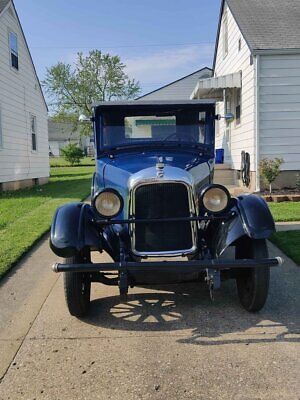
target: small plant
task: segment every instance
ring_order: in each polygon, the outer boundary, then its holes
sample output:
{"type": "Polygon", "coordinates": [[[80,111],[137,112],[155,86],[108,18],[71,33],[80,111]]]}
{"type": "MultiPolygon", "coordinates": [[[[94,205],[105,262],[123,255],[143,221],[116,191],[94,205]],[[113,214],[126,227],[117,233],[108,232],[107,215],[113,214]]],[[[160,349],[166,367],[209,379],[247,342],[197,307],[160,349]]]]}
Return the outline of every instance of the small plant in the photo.
{"type": "Polygon", "coordinates": [[[295,185],[297,190],[300,191],[300,174],[298,173],[297,172],[296,179],[296,184],[295,185]]]}
{"type": "Polygon", "coordinates": [[[63,158],[73,166],[79,164],[82,158],[83,160],[84,156],[84,152],[75,144],[70,143],[63,148],[62,147],[61,151],[63,158]]]}
{"type": "Polygon", "coordinates": [[[265,158],[260,161],[259,167],[260,165],[260,172],[264,179],[268,182],[269,186],[269,192],[271,195],[272,191],[272,184],[280,173],[280,167],[283,163],[285,161],[281,158],[276,158],[272,160],[272,159],[265,158]]]}

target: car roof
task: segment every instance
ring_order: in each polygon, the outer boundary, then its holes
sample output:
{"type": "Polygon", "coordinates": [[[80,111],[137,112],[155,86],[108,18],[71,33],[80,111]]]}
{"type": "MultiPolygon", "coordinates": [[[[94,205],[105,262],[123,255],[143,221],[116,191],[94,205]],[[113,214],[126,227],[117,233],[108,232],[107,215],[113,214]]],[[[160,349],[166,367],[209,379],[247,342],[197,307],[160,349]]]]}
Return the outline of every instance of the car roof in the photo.
{"type": "Polygon", "coordinates": [[[195,106],[214,105],[217,101],[213,99],[202,99],[200,100],[181,100],[171,101],[173,100],[167,101],[145,101],[141,100],[135,101],[136,100],[128,101],[116,101],[98,102],[93,104],[93,108],[98,108],[98,107],[102,108],[125,107],[132,107],[136,108],[141,107],[141,108],[149,106],[149,107],[162,106],[195,106]]]}

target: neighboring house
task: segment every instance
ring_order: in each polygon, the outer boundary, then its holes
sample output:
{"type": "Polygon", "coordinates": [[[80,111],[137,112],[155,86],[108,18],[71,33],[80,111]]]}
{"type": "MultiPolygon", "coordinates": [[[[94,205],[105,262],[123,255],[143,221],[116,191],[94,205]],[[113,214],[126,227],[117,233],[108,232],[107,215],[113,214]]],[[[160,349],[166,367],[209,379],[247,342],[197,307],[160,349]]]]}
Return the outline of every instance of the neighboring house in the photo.
{"type": "Polygon", "coordinates": [[[201,80],[197,84],[191,98],[205,98],[209,97],[218,99],[217,112],[222,116],[229,112],[235,115],[234,121],[229,123],[222,119],[217,122],[216,135],[216,148],[225,148],[225,161],[234,172],[240,170],[242,150],[248,152],[251,158],[251,190],[260,190],[259,161],[265,157],[269,158],[282,157],[284,161],[281,174],[276,181],[278,187],[286,187],[295,186],[296,176],[300,169],[300,0],[222,0],[213,69],[214,78],[201,80]]]}
{"type": "Polygon", "coordinates": [[[17,13],[13,2],[9,0],[0,0],[0,190],[12,190],[35,184],[41,184],[47,182],[49,175],[48,139],[47,118],[47,107],[30,53],[17,13]]]}
{"type": "MultiPolygon", "coordinates": [[[[136,99],[137,101],[141,100],[146,101],[164,101],[189,100],[191,92],[194,88],[199,79],[204,79],[212,76],[212,69],[205,67],[184,77],[144,95],[136,99]]],[[[172,118],[164,117],[157,118],[156,116],[143,117],[135,118],[129,122],[130,126],[126,127],[133,138],[136,132],[140,138],[142,133],[145,137],[153,137],[157,138],[166,137],[174,131],[174,124],[176,124],[176,120],[172,118]]]]}
{"type": "Polygon", "coordinates": [[[71,123],[55,122],[50,117],[48,121],[49,143],[49,155],[56,157],[61,155],[61,149],[67,145],[71,143],[78,145],[85,153],[85,154],[90,156],[94,156],[94,142],[92,136],[81,136],[79,129],[75,128],[71,123]]]}
{"type": "Polygon", "coordinates": [[[144,95],[138,98],[137,100],[149,101],[156,100],[188,100],[195,86],[199,79],[204,79],[212,76],[212,71],[209,67],[205,67],[201,69],[196,71],[195,72],[175,81],[144,95]]]}

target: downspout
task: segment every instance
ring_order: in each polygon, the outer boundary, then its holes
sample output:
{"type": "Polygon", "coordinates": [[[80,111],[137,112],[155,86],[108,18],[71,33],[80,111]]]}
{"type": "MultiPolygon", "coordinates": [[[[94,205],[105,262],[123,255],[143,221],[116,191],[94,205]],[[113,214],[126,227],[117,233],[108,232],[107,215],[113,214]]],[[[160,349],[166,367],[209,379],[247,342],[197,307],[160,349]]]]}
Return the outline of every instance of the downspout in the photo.
{"type": "Polygon", "coordinates": [[[259,138],[260,132],[260,94],[259,90],[260,86],[259,82],[260,76],[260,55],[256,53],[255,60],[255,166],[256,186],[255,191],[258,192],[260,191],[260,173],[259,168],[260,150],[259,152],[260,146],[260,142],[259,138]]]}

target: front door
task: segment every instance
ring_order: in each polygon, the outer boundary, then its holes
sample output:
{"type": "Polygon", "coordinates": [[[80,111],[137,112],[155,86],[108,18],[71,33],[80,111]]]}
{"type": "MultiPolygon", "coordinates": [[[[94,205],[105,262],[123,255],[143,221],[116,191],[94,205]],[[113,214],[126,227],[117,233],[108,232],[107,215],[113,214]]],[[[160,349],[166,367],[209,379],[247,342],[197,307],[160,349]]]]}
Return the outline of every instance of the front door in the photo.
{"type": "Polygon", "coordinates": [[[225,139],[224,154],[224,162],[225,164],[229,164],[231,166],[232,161],[231,152],[231,127],[229,126],[226,127],[225,135],[225,139]]]}
{"type": "MultiPolygon", "coordinates": [[[[224,163],[229,164],[230,168],[232,166],[231,145],[231,121],[225,121],[225,125],[224,144],[224,163]]],[[[228,90],[225,90],[225,114],[231,113],[232,111],[232,92],[230,89],[226,89],[228,90]]]]}

